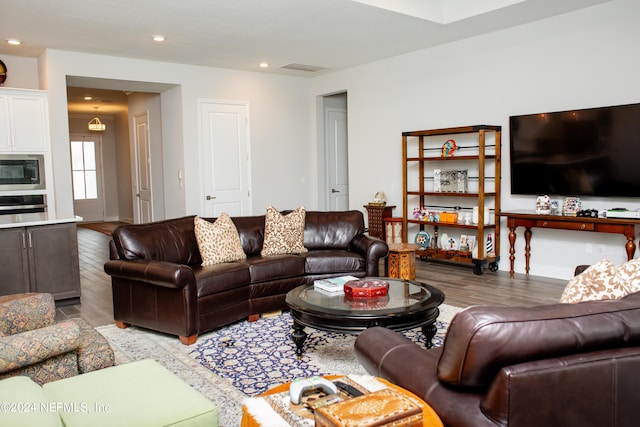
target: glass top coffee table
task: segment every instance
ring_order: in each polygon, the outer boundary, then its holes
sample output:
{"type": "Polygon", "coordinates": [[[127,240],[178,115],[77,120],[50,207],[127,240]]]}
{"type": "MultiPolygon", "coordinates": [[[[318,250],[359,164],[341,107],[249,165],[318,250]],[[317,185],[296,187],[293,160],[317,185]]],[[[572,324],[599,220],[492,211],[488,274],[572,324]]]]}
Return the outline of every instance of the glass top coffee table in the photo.
{"type": "Polygon", "coordinates": [[[303,328],[308,327],[333,332],[349,334],[358,334],[369,327],[380,326],[399,331],[421,327],[426,339],[426,348],[432,348],[432,340],[437,330],[435,322],[439,314],[438,306],[444,301],[444,294],[436,287],[416,281],[388,278],[364,278],[385,280],[389,283],[388,296],[365,298],[358,297],[353,298],[341,293],[336,295],[316,290],[313,285],[304,285],[296,288],[287,293],[286,302],[290,310],[293,321],[293,330],[291,337],[296,346],[296,354],[302,356],[304,342],[307,336],[303,328]]]}

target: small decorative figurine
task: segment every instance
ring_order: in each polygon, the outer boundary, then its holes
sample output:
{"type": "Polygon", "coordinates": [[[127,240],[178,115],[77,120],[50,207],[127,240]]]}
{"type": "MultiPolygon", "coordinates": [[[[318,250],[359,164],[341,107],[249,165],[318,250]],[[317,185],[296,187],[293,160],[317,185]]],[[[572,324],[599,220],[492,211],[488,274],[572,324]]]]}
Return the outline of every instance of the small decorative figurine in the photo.
{"type": "Polygon", "coordinates": [[[494,250],[493,236],[490,232],[487,236],[486,247],[486,255],[488,256],[495,255],[494,250]]]}
{"type": "Polygon", "coordinates": [[[456,143],[454,139],[450,139],[446,141],[445,141],[443,145],[442,146],[442,154],[441,152],[442,157],[452,157],[455,150],[458,148],[456,143]]]}
{"type": "Polygon", "coordinates": [[[574,196],[565,197],[563,204],[562,211],[563,216],[577,216],[577,212],[581,210],[581,202],[580,198],[574,196]]]}
{"type": "Polygon", "coordinates": [[[370,204],[379,206],[383,206],[386,205],[386,196],[384,192],[380,191],[374,195],[374,199],[370,204]]]}
{"type": "Polygon", "coordinates": [[[544,215],[548,215],[551,213],[550,200],[549,196],[547,195],[539,195],[536,200],[536,214],[544,215]]]}
{"type": "Polygon", "coordinates": [[[446,250],[448,246],[449,242],[449,237],[447,233],[442,233],[441,238],[440,236],[439,248],[442,249],[446,250]]]}

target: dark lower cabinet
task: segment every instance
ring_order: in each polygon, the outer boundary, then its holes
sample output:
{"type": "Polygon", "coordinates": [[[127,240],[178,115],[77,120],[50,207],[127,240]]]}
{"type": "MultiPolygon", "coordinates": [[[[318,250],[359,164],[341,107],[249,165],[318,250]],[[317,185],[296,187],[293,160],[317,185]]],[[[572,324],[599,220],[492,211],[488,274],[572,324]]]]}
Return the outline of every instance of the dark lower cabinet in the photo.
{"type": "Polygon", "coordinates": [[[26,292],[44,292],[53,294],[56,300],[80,299],[80,282],[77,237],[77,230],[75,222],[58,224],[0,229],[0,255],[3,261],[0,265],[0,295],[26,292]]]}

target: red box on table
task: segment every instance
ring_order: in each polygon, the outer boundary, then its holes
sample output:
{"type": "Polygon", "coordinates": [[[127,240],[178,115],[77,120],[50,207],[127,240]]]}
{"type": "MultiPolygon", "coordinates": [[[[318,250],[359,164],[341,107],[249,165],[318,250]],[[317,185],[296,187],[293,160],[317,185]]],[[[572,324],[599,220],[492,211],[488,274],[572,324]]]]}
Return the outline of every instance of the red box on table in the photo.
{"type": "Polygon", "coordinates": [[[383,296],[386,296],[388,292],[389,283],[385,281],[376,279],[368,279],[366,280],[353,280],[349,281],[344,284],[344,291],[345,295],[354,298],[362,297],[367,298],[383,296]]]}

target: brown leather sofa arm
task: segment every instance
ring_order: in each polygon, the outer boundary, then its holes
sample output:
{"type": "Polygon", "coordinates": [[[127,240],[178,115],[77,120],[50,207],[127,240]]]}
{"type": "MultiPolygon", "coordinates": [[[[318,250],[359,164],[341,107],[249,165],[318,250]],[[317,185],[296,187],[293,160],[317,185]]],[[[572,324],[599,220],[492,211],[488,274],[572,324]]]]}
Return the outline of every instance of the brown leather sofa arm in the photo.
{"type": "Polygon", "coordinates": [[[383,378],[410,391],[430,404],[438,414],[446,426],[465,427],[494,427],[498,425],[486,417],[481,411],[479,405],[482,394],[471,392],[461,393],[447,387],[437,379],[437,366],[441,353],[442,347],[433,348],[428,351],[422,346],[416,344],[396,332],[383,327],[373,327],[364,331],[357,337],[354,347],[356,356],[361,365],[372,375],[383,378]],[[459,416],[464,413],[464,417],[459,416]]]}
{"type": "Polygon", "coordinates": [[[425,375],[433,377],[434,382],[438,382],[435,376],[436,366],[441,352],[439,347],[427,351],[401,335],[389,329],[382,327],[373,327],[365,330],[358,336],[354,346],[355,355],[361,365],[371,374],[388,380],[410,390],[418,396],[425,396],[428,392],[429,381],[425,381],[425,375]],[[408,359],[412,363],[407,363],[408,359]]]}
{"type": "MultiPolygon", "coordinates": [[[[503,368],[493,382],[481,403],[482,412],[498,425],[511,425],[521,427],[556,426],[610,426],[615,413],[618,420],[637,420],[638,413],[636,396],[640,393],[640,385],[637,368],[640,362],[640,347],[629,347],[584,353],[524,363],[503,368]]],[[[627,425],[623,423],[615,425],[627,425]]]]}
{"type": "Polygon", "coordinates": [[[388,255],[388,245],[383,241],[363,234],[359,234],[350,242],[350,250],[364,256],[366,261],[366,276],[375,277],[379,276],[379,264],[380,260],[388,255]]]}
{"type": "Polygon", "coordinates": [[[131,261],[115,260],[110,260],[105,263],[104,268],[105,272],[111,276],[129,280],[133,280],[145,282],[160,286],[171,288],[183,288],[190,284],[195,284],[195,277],[191,268],[186,265],[163,261],[135,260],[131,261]]]}

